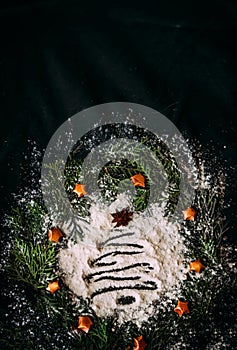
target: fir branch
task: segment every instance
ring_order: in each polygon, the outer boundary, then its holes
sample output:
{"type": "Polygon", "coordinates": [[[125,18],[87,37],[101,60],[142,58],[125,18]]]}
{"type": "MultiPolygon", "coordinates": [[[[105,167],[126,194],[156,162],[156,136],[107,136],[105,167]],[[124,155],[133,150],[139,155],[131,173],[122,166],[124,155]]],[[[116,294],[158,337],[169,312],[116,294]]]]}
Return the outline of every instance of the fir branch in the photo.
{"type": "Polygon", "coordinates": [[[46,244],[37,244],[35,245],[31,242],[25,242],[17,238],[15,240],[14,247],[11,254],[8,264],[8,270],[12,278],[30,285],[36,289],[42,288],[46,288],[48,282],[56,278],[57,277],[54,272],[56,261],[56,256],[55,247],[50,241],[46,244]]]}
{"type": "Polygon", "coordinates": [[[31,242],[36,242],[41,235],[42,238],[42,231],[43,223],[47,214],[46,206],[40,201],[32,200],[29,202],[23,203],[13,208],[11,214],[8,214],[6,220],[7,225],[11,227],[11,231],[13,232],[14,236],[31,242]]]}
{"type": "Polygon", "coordinates": [[[1,320],[0,322],[0,349],[9,350],[13,349],[14,350],[21,350],[30,349],[33,345],[33,341],[26,339],[22,340],[22,331],[20,327],[10,327],[5,325],[1,320]]]}
{"type": "MultiPolygon", "coordinates": [[[[188,257],[204,259],[206,268],[200,276],[187,273],[187,279],[183,282],[181,294],[190,304],[191,314],[180,318],[173,312],[173,306],[167,304],[167,309],[157,307],[157,311],[143,326],[142,331],[144,338],[148,345],[146,349],[175,349],[179,339],[193,345],[189,348],[196,349],[194,343],[202,344],[199,338],[208,338],[211,329],[215,328],[215,318],[219,305],[223,305],[221,312],[227,307],[228,299],[237,288],[237,280],[236,273],[225,270],[219,264],[219,250],[225,229],[222,211],[222,194],[214,185],[212,189],[199,187],[196,191],[195,206],[198,213],[196,222],[185,222],[184,226],[185,230],[189,232],[187,244],[189,249],[188,257]],[[190,334],[194,334],[192,341],[190,334]]],[[[27,203],[21,208],[15,208],[12,215],[9,219],[16,239],[9,261],[8,269],[12,278],[27,284],[34,288],[36,299],[35,307],[45,313],[52,319],[56,329],[69,328],[73,324],[77,336],[68,341],[68,348],[72,349],[93,350],[124,350],[129,346],[133,349],[133,339],[140,334],[131,319],[131,325],[116,326],[116,319],[97,319],[88,334],[80,334],[76,327],[76,322],[81,308],[84,304],[82,300],[76,300],[75,296],[62,284],[61,289],[52,294],[46,291],[47,283],[57,277],[54,272],[56,264],[56,252],[55,245],[50,242],[44,244],[39,242],[42,219],[47,213],[41,203],[27,203]]],[[[143,164],[138,165],[134,162],[112,162],[102,169],[98,183],[111,199],[116,196],[119,182],[139,172],[147,176],[148,184],[153,174],[154,169],[143,164]]],[[[159,158],[165,170],[170,185],[169,190],[170,211],[175,206],[179,193],[179,174],[172,156],[163,149],[160,145],[154,148],[154,144],[147,139],[140,140],[153,149],[155,162],[159,158]]],[[[88,215],[90,203],[86,198],[78,198],[71,192],[75,184],[79,181],[82,160],[69,157],[65,172],[65,188],[68,194],[68,198],[77,200],[75,206],[80,214],[88,215]]],[[[142,210],[146,207],[149,197],[149,186],[143,189],[137,187],[134,205],[137,210],[142,210]]],[[[53,186],[57,189],[58,171],[60,164],[52,164],[50,172],[54,180],[53,186]]],[[[23,346],[16,329],[15,340],[16,347],[20,350],[23,346]]],[[[4,348],[11,347],[12,342],[9,335],[5,343],[0,339],[0,343],[4,348]]],[[[63,207],[63,217],[67,218],[67,209],[63,207]]]]}
{"type": "Polygon", "coordinates": [[[38,295],[39,297],[36,302],[38,309],[47,314],[47,316],[53,319],[55,324],[58,324],[58,326],[63,327],[69,330],[70,326],[74,323],[78,316],[80,304],[73,301],[73,295],[67,287],[61,284],[60,290],[58,290],[54,294],[41,290],[38,295]]]}

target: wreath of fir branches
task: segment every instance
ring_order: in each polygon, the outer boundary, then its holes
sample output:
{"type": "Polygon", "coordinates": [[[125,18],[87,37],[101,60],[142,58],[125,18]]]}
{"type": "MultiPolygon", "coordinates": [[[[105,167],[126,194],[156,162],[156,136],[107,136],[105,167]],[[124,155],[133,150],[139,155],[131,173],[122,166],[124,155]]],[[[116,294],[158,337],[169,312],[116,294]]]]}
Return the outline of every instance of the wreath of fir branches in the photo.
{"type": "MultiPolygon", "coordinates": [[[[146,350],[170,349],[212,349],[213,344],[222,344],[217,349],[233,349],[236,330],[236,306],[237,278],[234,253],[235,249],[225,238],[224,195],[222,191],[222,177],[220,173],[212,173],[213,186],[205,189],[197,188],[193,206],[197,213],[195,221],[182,221],[180,231],[185,238],[188,249],[186,259],[191,261],[199,257],[206,269],[198,276],[190,271],[181,286],[181,297],[189,302],[190,314],[180,317],[174,312],[175,300],[170,300],[166,294],[160,296],[166,307],[160,307],[158,299],[156,310],[139,329],[132,320],[119,326],[114,318],[98,318],[90,307],[90,302],[74,295],[62,281],[58,273],[57,252],[68,244],[66,236],[57,244],[48,240],[47,232],[52,223],[42,198],[39,179],[34,180],[33,187],[26,186],[32,197],[14,201],[18,203],[7,217],[2,242],[8,248],[2,255],[2,264],[5,270],[4,281],[3,298],[10,297],[11,301],[7,312],[2,312],[0,327],[1,331],[0,349],[56,349],[117,350],[134,349],[134,339],[141,335],[147,345],[146,350]],[[93,321],[93,325],[88,333],[80,332],[77,326],[80,315],[89,315],[93,321]],[[47,292],[47,284],[58,279],[60,280],[60,289],[53,293],[47,292]]],[[[146,187],[137,189],[134,205],[136,211],[143,211],[149,199],[149,169],[144,169],[143,165],[125,160],[110,162],[101,170],[98,185],[103,189],[109,189],[110,194],[106,199],[111,202],[117,195],[119,182],[138,173],[143,174],[146,179],[146,187]]],[[[77,151],[76,157],[70,154],[65,170],[65,187],[70,201],[75,201],[74,206],[82,216],[87,217],[90,206],[90,200],[87,196],[79,198],[72,193],[72,189],[79,177],[82,161],[77,151]]],[[[175,205],[179,187],[179,176],[175,164],[162,146],[156,148],[155,157],[159,153],[162,164],[167,171],[169,182],[174,190],[170,194],[168,212],[175,205]]],[[[198,163],[199,176],[202,177],[202,166],[198,163]]],[[[55,164],[51,166],[54,173],[58,170],[55,164]]],[[[105,197],[108,192],[104,190],[105,197]]],[[[33,168],[35,174],[37,169],[33,168]]]]}

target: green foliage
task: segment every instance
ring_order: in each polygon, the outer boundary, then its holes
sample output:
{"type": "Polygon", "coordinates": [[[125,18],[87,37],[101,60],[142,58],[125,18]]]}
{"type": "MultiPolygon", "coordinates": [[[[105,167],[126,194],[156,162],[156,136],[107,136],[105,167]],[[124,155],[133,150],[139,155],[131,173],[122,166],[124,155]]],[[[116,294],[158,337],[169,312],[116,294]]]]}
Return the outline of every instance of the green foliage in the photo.
{"type": "MultiPolygon", "coordinates": [[[[225,278],[228,272],[220,263],[220,249],[225,228],[223,224],[224,220],[222,212],[222,198],[219,192],[214,189],[197,189],[194,205],[197,211],[197,219],[193,222],[184,221],[182,231],[185,237],[188,250],[186,262],[200,257],[206,268],[200,275],[188,272],[180,291],[180,296],[189,302],[191,313],[180,318],[173,310],[177,300],[167,300],[164,308],[157,303],[157,310],[147,322],[143,324],[142,330],[138,330],[131,320],[131,324],[117,325],[115,319],[100,319],[93,315],[94,324],[88,334],[80,333],[77,327],[77,320],[79,315],[83,314],[83,309],[90,309],[89,304],[84,308],[86,301],[80,299],[76,296],[61,281],[61,289],[52,294],[46,290],[47,284],[58,277],[55,272],[57,267],[57,250],[61,247],[47,240],[45,230],[42,230],[47,212],[40,201],[27,201],[24,205],[16,207],[8,218],[11,229],[14,235],[14,243],[8,262],[8,272],[12,279],[23,283],[30,287],[34,294],[35,308],[52,320],[56,332],[60,329],[68,330],[68,349],[95,350],[125,350],[129,346],[133,349],[133,339],[141,334],[148,345],[146,350],[159,350],[170,349],[175,342],[182,338],[188,340],[189,334],[199,333],[197,337],[209,336],[204,327],[214,328],[216,324],[212,321],[218,312],[218,303],[222,305],[226,295],[231,295],[231,291],[237,291],[237,278],[236,273],[232,273],[230,279],[225,278]]],[[[133,175],[140,173],[146,178],[146,188],[134,187],[134,209],[139,212],[146,208],[149,198],[152,181],[158,168],[136,161],[124,160],[110,162],[104,166],[99,175],[98,186],[105,199],[109,202],[115,199],[122,183],[122,190],[130,189],[129,181],[133,175]]],[[[69,200],[82,217],[88,216],[91,203],[88,196],[80,198],[72,191],[76,183],[80,182],[80,177],[82,161],[78,158],[69,157],[64,174],[65,188],[69,200]]],[[[175,161],[160,146],[155,149],[150,145],[154,158],[155,163],[159,157],[161,171],[164,167],[169,184],[169,196],[168,211],[172,212],[179,195],[179,187],[180,175],[176,168],[175,161]]],[[[12,329],[6,328],[6,340],[0,338],[0,347],[8,349],[22,349],[21,328],[12,329]]],[[[61,164],[49,164],[49,171],[52,177],[52,195],[56,195],[64,201],[64,197],[57,190],[59,171],[61,164]]],[[[29,341],[25,348],[34,348],[34,343],[29,341]]],[[[137,160],[142,158],[137,153],[137,160]]],[[[143,140],[144,144],[149,140],[143,140]]]]}
{"type": "Polygon", "coordinates": [[[89,210],[91,205],[91,201],[89,197],[88,196],[80,197],[75,193],[74,194],[73,190],[75,187],[76,183],[81,183],[81,179],[80,175],[81,175],[82,160],[80,159],[74,159],[70,155],[69,158],[66,164],[64,171],[64,182],[65,190],[67,194],[69,203],[72,203],[74,208],[81,217],[87,217],[89,214],[89,210]]]}
{"type": "Polygon", "coordinates": [[[33,341],[24,339],[22,339],[22,332],[21,327],[16,327],[12,328],[8,327],[2,322],[0,320],[0,349],[9,350],[26,350],[31,349],[33,345],[33,341]]]}
{"type": "Polygon", "coordinates": [[[19,239],[15,239],[14,247],[11,253],[11,256],[8,265],[8,269],[12,277],[19,281],[29,284],[37,289],[46,287],[47,283],[57,277],[54,272],[56,261],[55,246],[50,241],[46,244],[34,244],[31,242],[25,242],[19,239]]]}
{"type": "Polygon", "coordinates": [[[98,319],[95,324],[91,329],[88,335],[83,335],[82,333],[79,338],[78,343],[82,349],[95,349],[95,348],[99,350],[110,350],[109,345],[110,347],[111,343],[109,339],[111,333],[108,334],[108,323],[106,320],[102,320],[98,319]]]}
{"type": "Polygon", "coordinates": [[[88,334],[81,334],[78,339],[77,345],[80,349],[85,350],[125,350],[129,346],[133,349],[133,338],[137,335],[133,325],[125,324],[119,327],[115,325],[114,320],[107,318],[109,319],[96,319],[94,324],[88,334]]]}
{"type": "MultiPolygon", "coordinates": [[[[150,184],[152,184],[152,179],[156,179],[159,176],[161,188],[168,180],[169,186],[168,193],[169,197],[167,205],[167,213],[172,212],[176,205],[179,194],[179,187],[180,175],[175,166],[175,163],[168,159],[163,158],[161,163],[158,161],[157,154],[160,155],[157,149],[152,153],[153,159],[153,164],[148,165],[142,161],[142,157],[139,152],[137,156],[137,160],[130,161],[125,158],[118,161],[111,161],[102,168],[99,174],[98,182],[98,187],[105,201],[109,204],[115,200],[118,194],[120,188],[123,192],[132,188],[125,181],[126,179],[131,181],[131,177],[139,173],[145,177],[145,188],[139,187],[139,186],[135,188],[135,196],[133,204],[136,211],[143,211],[147,206],[150,195],[150,184]]],[[[76,183],[80,183],[81,181],[80,173],[82,164],[81,160],[70,158],[69,159],[65,168],[65,188],[70,202],[82,217],[89,215],[89,209],[91,204],[90,199],[88,196],[78,198],[78,196],[72,191],[76,183]]],[[[156,196],[161,201],[167,201],[167,199],[162,197],[162,193],[156,196]]],[[[57,171],[55,171],[54,177],[56,178],[57,171]]],[[[133,155],[136,155],[135,150],[133,155]]],[[[158,188],[152,190],[159,190],[158,188]]]]}
{"type": "Polygon", "coordinates": [[[47,212],[44,204],[40,201],[32,200],[31,202],[27,202],[24,204],[16,206],[12,209],[12,213],[7,216],[8,225],[10,226],[13,233],[15,237],[18,237],[24,240],[28,240],[31,242],[37,242],[42,232],[42,226],[44,219],[45,221],[45,216],[47,212]]]}
{"type": "Polygon", "coordinates": [[[39,296],[36,302],[38,309],[42,311],[42,313],[47,313],[48,317],[50,317],[56,325],[59,325],[64,328],[69,330],[70,326],[75,323],[75,320],[77,320],[79,312],[79,305],[72,301],[73,297],[72,293],[65,286],[61,284],[61,288],[54,293],[46,292],[42,290],[38,295],[39,296]]]}
{"type": "Polygon", "coordinates": [[[201,235],[202,239],[206,242],[212,242],[216,249],[220,246],[222,239],[223,235],[227,228],[224,226],[225,218],[223,214],[223,195],[221,192],[221,187],[218,187],[218,185],[214,185],[210,188],[204,189],[200,189],[196,190],[196,195],[195,204],[198,210],[198,217],[196,223],[196,228],[199,232],[201,229],[201,235]]]}
{"type": "Polygon", "coordinates": [[[187,245],[189,249],[187,256],[190,259],[201,258],[205,265],[211,267],[211,266],[215,267],[221,261],[220,256],[220,249],[223,242],[223,236],[227,229],[225,222],[225,217],[223,213],[223,193],[220,185],[216,184],[207,188],[197,188],[194,203],[193,205],[197,213],[195,221],[187,221],[183,223],[184,231],[183,233],[187,240],[187,245]]]}
{"type": "Polygon", "coordinates": [[[166,309],[159,310],[143,324],[142,334],[147,344],[146,350],[158,349],[165,349],[167,344],[169,344],[169,341],[172,336],[172,330],[174,322],[174,319],[177,319],[172,311],[168,305],[166,309]]]}
{"type": "Polygon", "coordinates": [[[145,187],[136,187],[134,190],[136,193],[133,205],[135,210],[140,211],[145,209],[148,203],[150,190],[149,179],[145,170],[143,166],[138,166],[136,162],[130,162],[125,159],[115,162],[111,162],[108,164],[101,170],[98,181],[98,185],[101,190],[102,195],[109,204],[115,200],[118,194],[119,190],[123,191],[130,190],[134,187],[132,184],[131,177],[139,173],[143,175],[145,179],[145,187]]]}

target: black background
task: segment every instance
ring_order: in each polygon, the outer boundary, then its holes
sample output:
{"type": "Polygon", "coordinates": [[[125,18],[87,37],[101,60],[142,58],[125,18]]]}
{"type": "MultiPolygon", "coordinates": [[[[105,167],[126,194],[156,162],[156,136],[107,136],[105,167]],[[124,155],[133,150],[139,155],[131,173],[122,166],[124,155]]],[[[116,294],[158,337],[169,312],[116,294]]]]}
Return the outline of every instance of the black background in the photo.
{"type": "Polygon", "coordinates": [[[1,5],[0,14],[0,89],[1,123],[0,132],[1,184],[0,201],[2,215],[11,203],[11,193],[17,192],[20,181],[20,164],[24,162],[24,152],[27,152],[29,139],[35,141],[40,149],[45,148],[56,129],[68,118],[83,109],[105,102],[126,101],[143,104],[159,111],[172,120],[181,132],[188,136],[197,137],[205,149],[213,149],[216,156],[225,165],[229,186],[227,190],[227,199],[232,200],[230,209],[226,211],[230,228],[230,236],[235,237],[237,192],[235,171],[237,163],[236,127],[236,81],[237,77],[235,56],[237,27],[237,7],[234,1],[222,1],[211,2],[189,1],[124,2],[42,1],[8,1],[6,5],[1,5]]]}

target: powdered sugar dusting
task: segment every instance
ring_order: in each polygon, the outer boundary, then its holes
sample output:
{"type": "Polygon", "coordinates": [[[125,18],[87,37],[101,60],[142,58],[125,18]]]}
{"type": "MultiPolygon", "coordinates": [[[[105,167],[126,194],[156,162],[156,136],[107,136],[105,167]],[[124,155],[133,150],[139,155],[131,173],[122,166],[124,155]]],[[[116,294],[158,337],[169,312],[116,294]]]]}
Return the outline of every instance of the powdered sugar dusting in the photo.
{"type": "MultiPolygon", "coordinates": [[[[111,213],[129,203],[129,199],[124,194],[119,196],[116,201],[106,208],[100,203],[91,206],[91,220],[83,240],[75,242],[69,241],[67,249],[61,249],[58,256],[60,269],[64,276],[65,282],[75,294],[84,298],[90,298],[92,307],[98,316],[104,317],[117,314],[120,322],[131,320],[138,323],[144,321],[153,309],[152,302],[157,299],[164,292],[170,290],[185,277],[184,256],[185,248],[183,239],[178,230],[178,226],[164,218],[162,209],[156,205],[152,205],[149,216],[136,213],[128,226],[120,228],[114,228],[111,213]]],[[[64,231],[67,232],[67,228],[64,224],[64,231]]]]}

